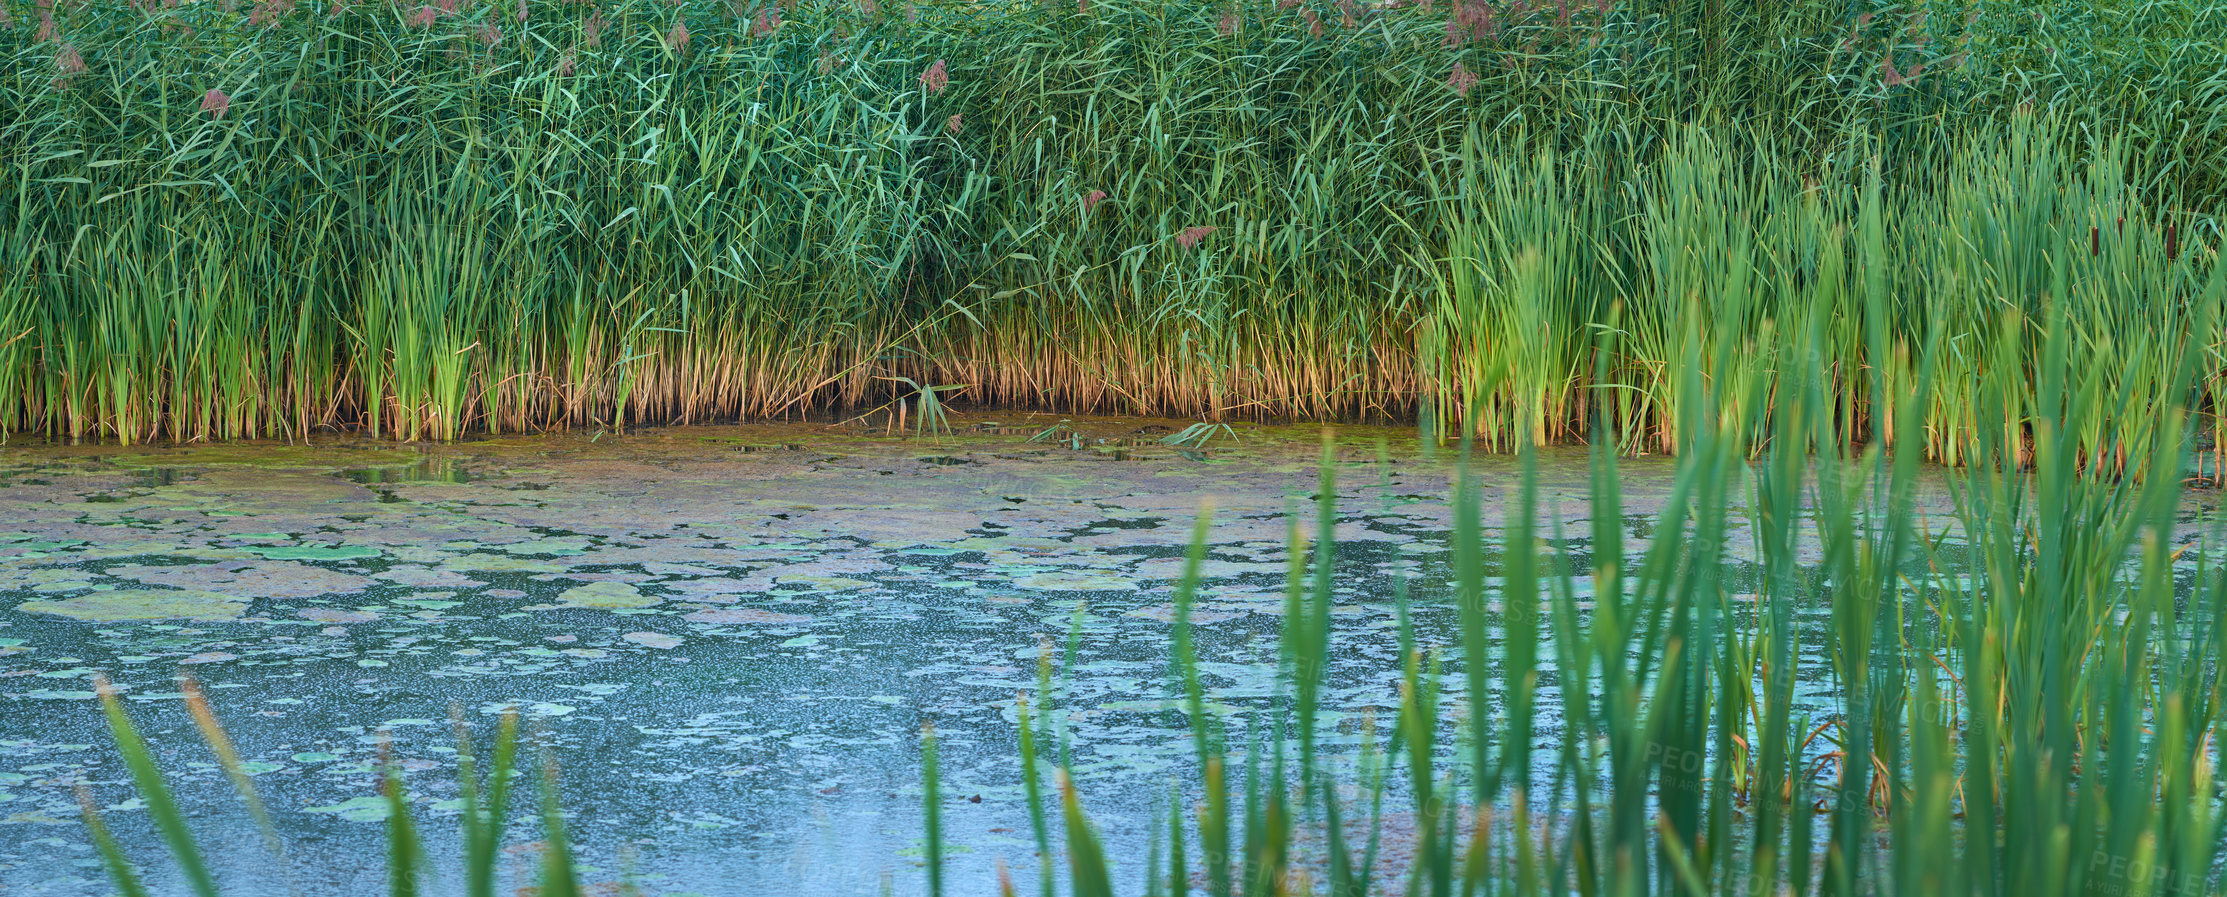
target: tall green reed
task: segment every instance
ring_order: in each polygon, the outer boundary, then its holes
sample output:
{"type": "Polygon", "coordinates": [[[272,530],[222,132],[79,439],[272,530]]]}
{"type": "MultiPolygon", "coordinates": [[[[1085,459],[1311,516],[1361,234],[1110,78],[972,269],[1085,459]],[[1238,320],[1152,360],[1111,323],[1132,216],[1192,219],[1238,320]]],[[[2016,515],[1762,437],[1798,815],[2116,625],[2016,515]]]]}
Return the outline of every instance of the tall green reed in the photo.
{"type": "MultiPolygon", "coordinates": [[[[1455,488],[1450,566],[1455,642],[1450,656],[1420,650],[1402,603],[1398,717],[1383,755],[1402,770],[1404,871],[1385,876],[1346,853],[1350,832],[1382,826],[1382,780],[1360,796],[1322,785],[1338,766],[1318,752],[1314,694],[1333,644],[1325,638],[1336,506],[1323,499],[1316,541],[1292,540],[1294,567],[1283,638],[1285,700],[1250,711],[1275,740],[1232,754],[1214,739],[1190,614],[1196,568],[1177,587],[1174,693],[1199,749],[1186,811],[1167,821],[1172,844],[1194,832],[1203,854],[1144,871],[1147,882],[1206,881],[1212,894],[2196,894],[2213,892],[2227,808],[2215,780],[2223,583],[2211,538],[2178,519],[2193,409],[2227,286],[2216,274],[2168,308],[2107,311],[2086,305],[2061,262],[2036,254],[2023,272],[1997,265],[1988,276],[2042,278],[2037,308],[2003,313],[1985,347],[1956,346],[1953,322],[1896,316],[1892,268],[1790,295],[1800,306],[1768,347],[1741,315],[1688,316],[1672,334],[1676,472],[1639,552],[1628,559],[1615,405],[1596,403],[1587,560],[1541,549],[1530,464],[1508,503],[1486,506],[1465,481],[1455,488]],[[1894,421],[1895,442],[1850,440],[1843,371],[1823,362],[1850,340],[1833,315],[1854,300],[1867,353],[1898,362],[1861,369],[1869,419],[1894,421]],[[1965,402],[1978,424],[1948,435],[1926,432],[1926,416],[1943,402],[1965,402]],[[1949,440],[1968,464],[1940,481],[1920,461],[1949,440]],[[1268,774],[1245,777],[1240,801],[1224,798],[1222,768],[1237,761],[1268,774]],[[2139,355],[2097,358],[2113,336],[2131,329],[2147,342],[2139,355]],[[1552,680],[1558,732],[1541,739],[1538,685],[1552,680]],[[1244,851],[1212,850],[1224,832],[1243,832],[1244,851]],[[1498,556],[1486,549],[1487,510],[1499,518],[1498,556]],[[1804,692],[1828,687],[1822,707],[1804,692]]],[[[1857,198],[1853,256],[1878,258],[1884,187],[1874,172],[1857,198]]],[[[1630,330],[1610,329],[1595,342],[1595,375],[1612,364],[1630,330]]],[[[1203,514],[1191,557],[1202,557],[1211,532],[1203,514]]]]}
{"type": "MultiPolygon", "coordinates": [[[[505,711],[496,729],[489,768],[482,772],[473,738],[458,710],[454,712],[462,812],[461,893],[473,897],[495,894],[519,742],[519,719],[515,711],[505,711]]],[[[192,894],[213,897],[222,889],[150,747],[130,719],[118,687],[97,675],[94,684],[114,742],[130,775],[133,790],[146,807],[163,846],[192,894]]],[[[432,875],[413,816],[400,765],[387,742],[381,742],[377,789],[384,809],[388,892],[396,896],[426,893],[432,875]]],[[[277,865],[268,867],[294,891],[283,844],[231,737],[222,726],[199,684],[191,676],[180,674],[180,688],[198,731],[261,831],[277,865]]],[[[545,755],[539,780],[543,839],[540,868],[532,886],[543,895],[567,895],[581,892],[558,803],[556,762],[545,755]]],[[[78,795],[85,822],[114,886],[127,896],[150,893],[136,865],[108,828],[92,790],[80,785],[78,795]]]]}
{"type": "MultiPolygon", "coordinates": [[[[401,438],[789,415],[887,402],[904,382],[964,386],[970,402],[1206,418],[1463,417],[1485,447],[1587,438],[1608,401],[1630,448],[1674,447],[1678,322],[1736,302],[1752,334],[1795,327],[1806,293],[1862,276],[1855,197],[1879,156],[1883,257],[1907,263],[1891,277],[1900,329],[1946,316],[1951,353],[1990,342],[1988,293],[2008,257],[2043,255],[2099,307],[2137,309],[2211,270],[2227,145],[2216,85],[2227,6],[2204,0],[2037,11],[2007,6],[1669,2],[1309,4],[1135,2],[887,5],[811,0],[768,19],[729,4],[508,5],[481,1],[447,5],[43,6],[14,2],[0,43],[0,427],[75,439],[293,438],[336,427],[401,438]],[[1603,381],[1588,356],[1602,327],[1629,331],[1603,381]],[[65,44],[85,70],[57,68],[65,44]]],[[[1885,435],[1854,372],[1883,364],[1854,339],[1863,322],[1842,307],[1825,329],[1850,439],[1885,435]]],[[[1923,420],[1932,435],[1976,426],[1970,409],[1946,400],[1923,420]]],[[[1935,435],[1928,451],[1953,461],[1959,440],[1935,435]]]]}

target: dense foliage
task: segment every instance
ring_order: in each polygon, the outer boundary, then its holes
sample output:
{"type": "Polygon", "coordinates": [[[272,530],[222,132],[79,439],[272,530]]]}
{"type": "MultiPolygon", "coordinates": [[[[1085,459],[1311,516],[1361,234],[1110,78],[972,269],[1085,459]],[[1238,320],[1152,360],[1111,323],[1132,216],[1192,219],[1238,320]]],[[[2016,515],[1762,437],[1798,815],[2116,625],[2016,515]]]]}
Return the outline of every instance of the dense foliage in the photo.
{"type": "MultiPolygon", "coordinates": [[[[1581,357],[1591,332],[1612,325],[1635,333],[1603,375],[1623,394],[1623,432],[1667,446],[1673,417],[1660,347],[1685,305],[1739,305],[1764,328],[1791,293],[1883,276],[1908,339],[1940,320],[1956,337],[2012,306],[2030,312],[2077,294],[2118,316],[2181,299],[2214,269],[2217,200],[2227,192],[2227,5],[2213,1],[1890,4],[1853,0],[1313,3],[1080,1],[1051,4],[511,2],[354,3],[5,0],[0,69],[0,428],[138,440],[296,435],[337,425],[414,439],[538,427],[703,420],[870,407],[939,386],[945,399],[1088,411],[1226,416],[1477,415],[1481,434],[1506,446],[1523,414],[1542,438],[1582,438],[1597,365],[1581,357]],[[1512,366],[1528,393],[1480,393],[1483,371],[1512,366]],[[1880,184],[1872,242],[1857,244],[1865,183],[1880,184]]],[[[1865,423],[1861,382],[1846,380],[1852,423],[1865,423]]],[[[1873,364],[1852,340],[1828,364],[1873,364]]]]}

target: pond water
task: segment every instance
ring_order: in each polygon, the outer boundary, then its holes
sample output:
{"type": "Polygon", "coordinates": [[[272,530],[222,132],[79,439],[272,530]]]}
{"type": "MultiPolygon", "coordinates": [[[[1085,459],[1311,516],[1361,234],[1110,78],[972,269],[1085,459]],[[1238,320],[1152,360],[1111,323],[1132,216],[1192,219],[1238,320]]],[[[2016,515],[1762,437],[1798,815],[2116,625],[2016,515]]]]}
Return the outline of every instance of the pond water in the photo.
{"type": "MultiPolygon", "coordinates": [[[[1150,821],[1191,767],[1169,677],[1170,590],[1198,507],[1211,500],[1217,523],[1197,615],[1210,700],[1236,725],[1273,696],[1288,528],[1316,491],[1320,430],[1252,428],[1201,451],[1158,446],[1151,421],[1075,421],[1059,445],[1027,440],[1057,420],[975,420],[947,439],[892,438],[790,424],[668,429],[613,436],[536,436],[414,448],[374,442],[150,448],[0,447],[0,893],[61,897],[108,892],[70,790],[89,782],[127,848],[158,881],[170,873],[100,720],[87,678],[101,670],[122,684],[230,894],[363,893],[382,886],[384,857],[374,769],[381,741],[391,739],[442,875],[454,869],[454,712],[486,734],[504,707],[518,708],[561,765],[563,798],[590,882],[634,881],[650,894],[921,893],[920,726],[932,720],[942,739],[952,894],[988,893],[1000,858],[1026,883],[1033,862],[1015,745],[1015,694],[1034,689],[1038,656],[1079,636],[1058,674],[1058,715],[1085,799],[1132,879],[1150,821]],[[173,676],[183,665],[206,685],[290,846],[286,864],[274,864],[184,711],[173,676]]],[[[1451,464],[1424,454],[1407,431],[1346,428],[1337,432],[1339,593],[1325,724],[1347,733],[1395,706],[1394,582],[1410,576],[1422,642],[1452,642],[1444,569],[1451,464]]],[[[1549,451],[1540,468],[1545,521],[1572,536],[1586,532],[1585,455],[1549,451]]],[[[1636,535],[1669,488],[1669,460],[1626,461],[1624,510],[1636,535]]],[[[1477,462],[1490,523],[1516,473],[1505,458],[1477,462]]],[[[511,865],[525,882],[539,828],[527,818],[512,828],[511,865]]]]}

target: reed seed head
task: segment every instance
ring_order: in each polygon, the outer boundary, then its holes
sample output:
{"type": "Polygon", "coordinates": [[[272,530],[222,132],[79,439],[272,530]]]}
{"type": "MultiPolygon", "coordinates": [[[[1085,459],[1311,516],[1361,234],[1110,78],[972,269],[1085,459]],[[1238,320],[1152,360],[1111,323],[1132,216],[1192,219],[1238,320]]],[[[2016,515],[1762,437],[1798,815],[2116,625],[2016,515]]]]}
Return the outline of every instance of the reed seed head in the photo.
{"type": "Polygon", "coordinates": [[[939,58],[923,71],[919,77],[919,82],[927,93],[931,95],[939,95],[946,89],[949,79],[945,60],[939,58]]]}
{"type": "Polygon", "coordinates": [[[1178,245],[1187,250],[1193,249],[1219,228],[1211,226],[1193,226],[1181,231],[1175,238],[1178,245]]]}
{"type": "Polygon", "coordinates": [[[483,26],[478,33],[478,37],[484,46],[492,48],[499,44],[503,35],[499,27],[490,23],[483,26]]]}
{"type": "Polygon", "coordinates": [[[1239,28],[1239,17],[1234,10],[1224,11],[1219,20],[1217,26],[1218,33],[1225,37],[1235,36],[1239,28]]]}
{"type": "Polygon", "coordinates": [[[690,41],[690,33],[685,21],[677,21],[664,37],[664,45],[676,53],[685,53],[690,41]]]}
{"type": "Polygon", "coordinates": [[[772,34],[780,27],[783,21],[778,7],[767,7],[760,10],[751,25],[750,31],[751,37],[760,37],[772,34]]]}
{"type": "Polygon", "coordinates": [[[87,67],[79,51],[73,44],[63,43],[56,54],[55,59],[55,66],[60,76],[66,78],[86,71],[87,67]]]}
{"type": "Polygon", "coordinates": [[[213,119],[221,120],[227,115],[230,99],[228,95],[216,88],[212,88],[205,93],[200,105],[200,110],[210,114],[213,119]]]}
{"type": "Polygon", "coordinates": [[[1094,210],[1096,206],[1108,198],[1106,191],[1094,189],[1084,199],[1084,211],[1088,213],[1094,210]]]}
{"type": "Polygon", "coordinates": [[[252,26],[275,27],[279,19],[290,13],[296,7],[296,0],[261,0],[251,10],[248,24],[252,26]]]}
{"type": "Polygon", "coordinates": [[[1471,89],[1479,80],[1478,76],[1466,68],[1462,62],[1457,61],[1447,79],[1447,83],[1459,96],[1466,97],[1471,89]]]}
{"type": "Polygon", "coordinates": [[[959,134],[963,129],[963,114],[953,114],[948,119],[946,125],[947,132],[953,135],[959,134]]]}

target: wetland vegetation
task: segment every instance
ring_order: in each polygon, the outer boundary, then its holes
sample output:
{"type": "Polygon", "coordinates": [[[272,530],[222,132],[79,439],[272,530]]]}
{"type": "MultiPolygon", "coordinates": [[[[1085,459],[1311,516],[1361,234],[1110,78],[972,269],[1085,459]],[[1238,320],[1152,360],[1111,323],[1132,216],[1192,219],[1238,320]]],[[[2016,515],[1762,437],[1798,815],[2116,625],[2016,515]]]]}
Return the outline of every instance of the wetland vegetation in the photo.
{"type": "MultiPolygon", "coordinates": [[[[1968,368],[2009,315],[2072,314],[2110,365],[2140,364],[2158,320],[2214,276],[2227,154],[2227,5],[2205,0],[2064,3],[1626,0],[1398,2],[604,3],[8,0],[0,61],[0,428],[121,441],[296,437],[337,427],[402,439],[872,411],[926,398],[1060,411],[1250,419],[1426,418],[1450,433],[1467,407],[1484,446],[1585,439],[1605,401],[1626,447],[1668,448],[1681,413],[1672,353],[1689,318],[1738,314],[1751,334],[1799,332],[1808,313],[1830,318],[1817,358],[1778,358],[1788,340],[1752,339],[1759,367],[1828,366],[1852,438],[1880,432],[1863,368],[1891,368],[1889,400],[1914,373],[1864,343],[1864,291],[1885,291],[1889,348],[1936,330],[1968,368]],[[1591,359],[1602,328],[1628,333],[1607,366],[1591,359]]],[[[1934,454],[1950,461],[1978,412],[1946,398],[1919,417],[1934,454]]]]}
{"type": "Polygon", "coordinates": [[[2202,895],[2221,891],[2227,800],[2218,781],[2227,602],[2219,525],[2227,6],[2208,0],[1884,4],[1869,0],[786,2],[0,2],[0,889],[34,895],[418,893],[1368,895],[2202,895]]]}

